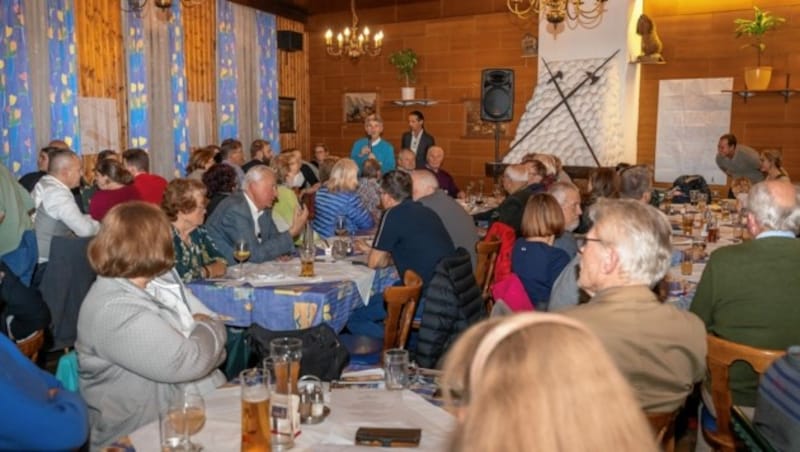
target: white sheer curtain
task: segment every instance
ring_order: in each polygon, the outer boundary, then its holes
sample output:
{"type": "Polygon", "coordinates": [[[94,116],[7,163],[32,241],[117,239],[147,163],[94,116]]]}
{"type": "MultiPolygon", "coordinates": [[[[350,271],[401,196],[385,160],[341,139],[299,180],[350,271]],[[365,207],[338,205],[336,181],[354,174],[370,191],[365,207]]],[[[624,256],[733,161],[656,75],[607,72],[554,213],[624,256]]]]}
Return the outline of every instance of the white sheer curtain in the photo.
{"type": "Polygon", "coordinates": [[[35,142],[34,146],[37,150],[47,145],[51,139],[62,137],[50,137],[49,70],[48,44],[47,37],[47,2],[43,0],[23,0],[25,29],[30,67],[28,73],[30,90],[35,124],[34,123],[35,142]]]}
{"type": "Polygon", "coordinates": [[[148,111],[150,126],[150,141],[148,149],[150,156],[150,171],[168,179],[173,179],[175,169],[174,160],[174,143],[172,121],[172,106],[171,99],[169,37],[165,12],[154,7],[152,2],[147,2],[147,10],[143,17],[147,68],[148,111]]]}
{"type": "Polygon", "coordinates": [[[258,131],[258,81],[257,76],[258,72],[257,49],[256,11],[252,8],[232,3],[235,24],[234,31],[236,46],[237,80],[237,91],[239,107],[238,114],[239,128],[239,138],[242,142],[247,154],[251,141],[260,138],[258,131]]]}

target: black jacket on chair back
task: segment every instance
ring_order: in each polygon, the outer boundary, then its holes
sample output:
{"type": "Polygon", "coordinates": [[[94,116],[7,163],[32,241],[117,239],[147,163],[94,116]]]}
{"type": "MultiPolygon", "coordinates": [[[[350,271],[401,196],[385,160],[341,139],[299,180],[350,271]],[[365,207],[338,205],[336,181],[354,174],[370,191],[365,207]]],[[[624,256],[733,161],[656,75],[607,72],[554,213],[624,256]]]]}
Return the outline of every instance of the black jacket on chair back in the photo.
{"type": "Polygon", "coordinates": [[[464,248],[458,248],[453,255],[443,258],[437,265],[432,278],[423,296],[424,306],[418,339],[416,361],[423,368],[433,368],[462,331],[487,316],[481,292],[475,281],[469,253],[464,248]]]}

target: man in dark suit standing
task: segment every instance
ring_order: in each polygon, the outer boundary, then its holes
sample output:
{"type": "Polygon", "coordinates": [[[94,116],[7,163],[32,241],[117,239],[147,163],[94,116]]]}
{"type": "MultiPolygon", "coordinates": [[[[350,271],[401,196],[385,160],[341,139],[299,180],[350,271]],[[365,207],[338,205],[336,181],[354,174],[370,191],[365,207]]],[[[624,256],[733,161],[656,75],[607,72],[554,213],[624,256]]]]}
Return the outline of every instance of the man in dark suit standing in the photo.
{"type": "Polygon", "coordinates": [[[401,149],[409,149],[416,154],[416,169],[425,168],[428,149],[435,144],[434,137],[424,130],[424,117],[421,111],[416,110],[409,113],[408,119],[410,130],[402,135],[401,142],[401,149]]]}

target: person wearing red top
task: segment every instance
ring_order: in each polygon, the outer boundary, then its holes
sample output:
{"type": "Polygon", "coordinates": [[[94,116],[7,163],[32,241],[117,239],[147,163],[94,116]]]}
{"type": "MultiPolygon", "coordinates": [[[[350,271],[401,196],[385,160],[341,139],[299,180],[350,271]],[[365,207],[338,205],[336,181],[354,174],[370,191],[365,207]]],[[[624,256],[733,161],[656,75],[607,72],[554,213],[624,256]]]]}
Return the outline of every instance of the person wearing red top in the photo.
{"type": "Polygon", "coordinates": [[[113,159],[106,159],[99,162],[95,168],[95,182],[99,190],[95,192],[90,201],[89,206],[89,212],[92,218],[100,222],[107,212],[116,205],[124,202],[142,199],[133,184],[133,176],[121,163],[113,159]]]}
{"type": "Polygon", "coordinates": [[[123,154],[123,160],[126,168],[134,177],[133,185],[139,193],[141,200],[155,204],[160,205],[167,185],[167,181],[163,177],[149,173],[149,155],[145,150],[136,148],[126,150],[123,154]]]}

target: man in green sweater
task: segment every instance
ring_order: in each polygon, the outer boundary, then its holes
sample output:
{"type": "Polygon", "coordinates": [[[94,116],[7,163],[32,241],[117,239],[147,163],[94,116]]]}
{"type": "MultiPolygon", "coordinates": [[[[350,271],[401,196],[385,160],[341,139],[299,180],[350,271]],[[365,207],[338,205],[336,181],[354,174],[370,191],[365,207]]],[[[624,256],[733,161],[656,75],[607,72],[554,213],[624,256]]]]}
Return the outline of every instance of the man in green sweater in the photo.
{"type": "MultiPolygon", "coordinates": [[[[787,182],[774,180],[758,183],[750,189],[746,227],[755,239],[741,244],[720,248],[712,254],[705,268],[690,309],[704,321],[708,332],[724,339],[764,349],[782,350],[800,342],[800,242],[795,238],[800,226],[800,209],[796,187],[787,182]]],[[[729,381],[734,403],[748,407],[755,407],[758,377],[745,363],[739,362],[732,365],[729,381]]]]}

